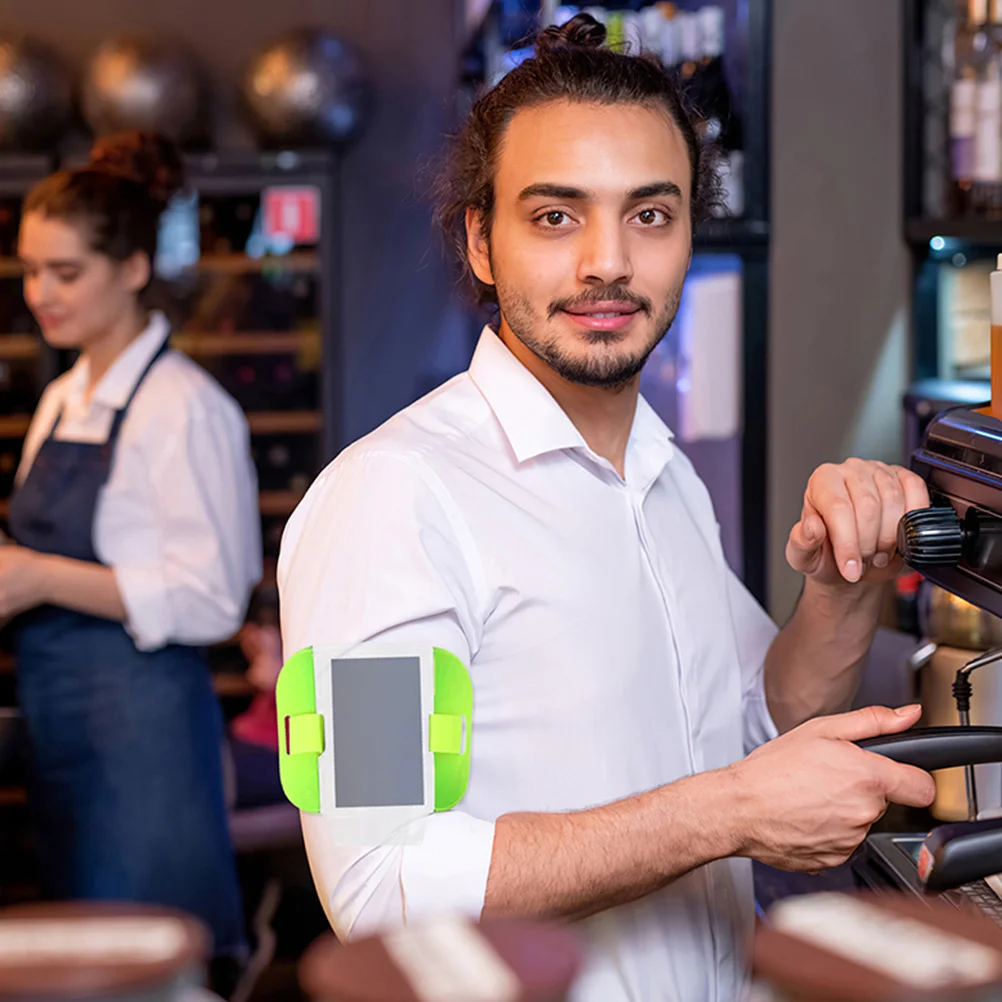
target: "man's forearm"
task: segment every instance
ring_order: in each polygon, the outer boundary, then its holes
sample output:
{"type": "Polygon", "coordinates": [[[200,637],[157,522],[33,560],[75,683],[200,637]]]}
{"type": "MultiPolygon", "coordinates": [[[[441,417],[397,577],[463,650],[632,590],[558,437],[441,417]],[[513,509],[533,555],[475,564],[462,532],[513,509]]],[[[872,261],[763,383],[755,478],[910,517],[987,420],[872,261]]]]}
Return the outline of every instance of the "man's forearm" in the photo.
{"type": "Polygon", "coordinates": [[[781,733],[817,715],[841,712],[849,708],[858,684],[860,671],[878,624],[883,594],[881,585],[861,584],[834,589],[814,584],[808,579],[794,615],[776,637],[767,655],[765,666],[765,687],[769,710],[781,733]]]}
{"type": "Polygon", "coordinates": [[[734,774],[726,769],[688,777],[663,787],[621,801],[580,812],[548,814],[522,813],[505,815],[497,820],[483,916],[554,917],[581,918],[654,892],[680,876],[712,860],[736,854],[739,843],[732,812],[734,774]]]}

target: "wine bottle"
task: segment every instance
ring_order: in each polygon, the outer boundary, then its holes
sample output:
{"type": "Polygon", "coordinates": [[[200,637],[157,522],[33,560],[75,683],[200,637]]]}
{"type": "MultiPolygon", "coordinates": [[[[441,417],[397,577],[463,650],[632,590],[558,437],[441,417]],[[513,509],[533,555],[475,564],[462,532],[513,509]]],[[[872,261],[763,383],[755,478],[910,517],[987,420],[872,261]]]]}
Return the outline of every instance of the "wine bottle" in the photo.
{"type": "Polygon", "coordinates": [[[262,434],[252,436],[251,448],[258,474],[259,488],[263,491],[293,491],[298,494],[303,493],[317,472],[319,455],[316,437],[308,434],[262,434]]]}
{"type": "Polygon", "coordinates": [[[983,216],[993,216],[1002,210],[1002,51],[989,26],[985,0],[972,0],[970,7],[981,22],[971,26],[976,27],[974,42],[976,62],[975,128],[972,179],[972,199],[974,211],[983,216]]]}

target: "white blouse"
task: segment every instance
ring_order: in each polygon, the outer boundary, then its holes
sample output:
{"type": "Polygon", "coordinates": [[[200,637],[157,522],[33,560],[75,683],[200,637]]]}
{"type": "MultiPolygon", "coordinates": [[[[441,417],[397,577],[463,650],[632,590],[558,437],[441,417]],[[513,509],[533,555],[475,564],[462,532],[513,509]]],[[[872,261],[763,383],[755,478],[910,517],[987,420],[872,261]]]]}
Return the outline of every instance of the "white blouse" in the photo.
{"type": "MultiPolygon", "coordinates": [[[[169,351],[157,361],[136,393],[122,424],[109,478],[99,496],[94,527],[94,547],[100,561],[112,568],[128,616],[124,625],[139,650],[155,650],[171,643],[203,646],[232,636],[243,622],[250,594],[262,571],[256,472],[251,458],[248,423],[236,402],[197,364],[176,351],[169,351]]],[[[124,406],[139,378],[169,332],[165,316],[154,313],[147,328],[118,357],[87,398],[88,364],[84,358],[46,387],[27,434],[16,482],[23,483],[39,450],[62,411],[55,439],[99,443],[106,440],[116,411],[124,406]]]]}

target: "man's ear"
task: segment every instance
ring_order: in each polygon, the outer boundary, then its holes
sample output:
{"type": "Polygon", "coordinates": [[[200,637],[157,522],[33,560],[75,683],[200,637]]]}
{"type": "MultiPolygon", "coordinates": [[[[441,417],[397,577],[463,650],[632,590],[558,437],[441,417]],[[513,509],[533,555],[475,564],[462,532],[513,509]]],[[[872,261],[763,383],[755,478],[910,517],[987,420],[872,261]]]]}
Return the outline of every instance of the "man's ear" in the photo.
{"type": "Polygon", "coordinates": [[[482,217],[479,211],[472,207],[468,207],[466,211],[465,220],[467,239],[467,255],[470,266],[476,278],[485,285],[494,285],[494,281],[491,266],[488,237],[484,232],[482,224],[482,217]]]}

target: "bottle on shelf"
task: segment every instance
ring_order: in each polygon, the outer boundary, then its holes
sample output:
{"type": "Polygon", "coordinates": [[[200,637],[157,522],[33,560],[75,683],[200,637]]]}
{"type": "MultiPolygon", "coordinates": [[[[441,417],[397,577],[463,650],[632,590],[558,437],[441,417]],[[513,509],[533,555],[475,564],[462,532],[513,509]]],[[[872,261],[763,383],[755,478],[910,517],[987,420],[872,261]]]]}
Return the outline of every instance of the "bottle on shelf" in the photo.
{"type": "MultiPolygon", "coordinates": [[[[949,128],[951,191],[951,210],[958,215],[968,214],[989,215],[1002,208],[1002,55],[996,33],[991,28],[988,0],[968,0],[966,20],[956,26],[954,42],[954,72],[950,92],[949,128]]],[[[993,2],[993,16],[1000,6],[993,2]]]]}
{"type": "Polygon", "coordinates": [[[1002,45],[988,18],[988,11],[983,1],[971,4],[984,19],[978,27],[975,38],[978,65],[972,196],[973,208],[981,216],[996,217],[1002,214],[1002,45]]]}

